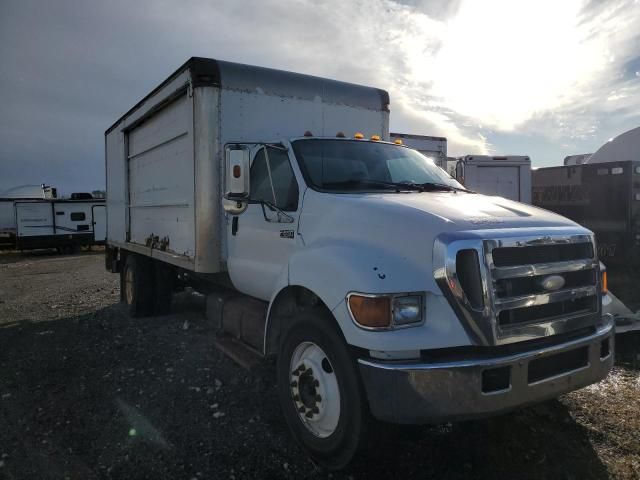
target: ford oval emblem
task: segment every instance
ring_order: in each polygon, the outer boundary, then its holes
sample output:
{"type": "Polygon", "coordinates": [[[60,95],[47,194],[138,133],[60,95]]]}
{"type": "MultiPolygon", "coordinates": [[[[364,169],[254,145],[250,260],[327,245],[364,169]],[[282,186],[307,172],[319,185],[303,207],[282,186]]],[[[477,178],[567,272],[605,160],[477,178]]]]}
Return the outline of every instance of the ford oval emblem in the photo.
{"type": "Polygon", "coordinates": [[[541,287],[548,291],[553,291],[561,289],[565,284],[565,277],[558,275],[551,275],[544,277],[541,281],[541,287]]]}

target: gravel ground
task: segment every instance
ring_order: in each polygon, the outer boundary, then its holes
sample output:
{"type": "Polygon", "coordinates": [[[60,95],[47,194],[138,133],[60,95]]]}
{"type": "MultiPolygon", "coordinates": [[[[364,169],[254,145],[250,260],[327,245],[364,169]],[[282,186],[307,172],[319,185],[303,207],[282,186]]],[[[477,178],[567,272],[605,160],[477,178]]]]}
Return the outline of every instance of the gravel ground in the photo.
{"type": "Polygon", "coordinates": [[[618,336],[617,367],[607,380],[555,401],[492,419],[435,427],[385,428],[384,434],[372,439],[370,448],[348,471],[331,475],[318,470],[292,441],[280,412],[273,383],[273,365],[267,364],[250,374],[214,349],[212,329],[203,316],[203,298],[193,294],[179,295],[172,315],[133,320],[120,308],[117,276],[104,271],[102,252],[90,252],[61,257],[46,252],[29,254],[0,253],[0,478],[14,479],[79,478],[157,479],[254,478],[432,478],[640,478],[640,335],[618,336]]]}

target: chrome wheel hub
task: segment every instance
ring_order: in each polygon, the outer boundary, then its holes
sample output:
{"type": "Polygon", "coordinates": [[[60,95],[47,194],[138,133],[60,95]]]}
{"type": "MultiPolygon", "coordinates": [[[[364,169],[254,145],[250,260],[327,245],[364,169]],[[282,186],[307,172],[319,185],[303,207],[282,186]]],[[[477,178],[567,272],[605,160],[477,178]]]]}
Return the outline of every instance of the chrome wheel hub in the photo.
{"type": "Polygon", "coordinates": [[[320,347],[311,342],[302,342],[295,350],[291,358],[290,367],[290,391],[296,409],[300,419],[307,429],[316,436],[323,438],[327,437],[333,433],[337,426],[340,414],[340,394],[337,379],[332,365],[325,353],[320,347]]]}

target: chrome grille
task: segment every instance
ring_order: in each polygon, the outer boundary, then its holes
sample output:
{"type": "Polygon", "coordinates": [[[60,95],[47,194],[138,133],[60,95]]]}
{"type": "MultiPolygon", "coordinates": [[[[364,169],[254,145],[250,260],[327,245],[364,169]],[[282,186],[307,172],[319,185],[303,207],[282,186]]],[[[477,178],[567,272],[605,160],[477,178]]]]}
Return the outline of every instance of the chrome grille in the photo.
{"type": "Polygon", "coordinates": [[[435,278],[475,342],[487,345],[498,345],[558,334],[594,325],[599,321],[600,307],[599,265],[596,256],[593,236],[580,228],[535,236],[525,230],[473,232],[443,235],[437,239],[434,251],[435,278]],[[476,250],[479,263],[481,285],[473,289],[473,295],[468,295],[469,275],[462,269],[464,264],[455,261],[460,251],[476,250]],[[477,302],[479,287],[482,293],[482,302],[477,302]],[[473,238],[463,238],[468,234],[473,238]]]}

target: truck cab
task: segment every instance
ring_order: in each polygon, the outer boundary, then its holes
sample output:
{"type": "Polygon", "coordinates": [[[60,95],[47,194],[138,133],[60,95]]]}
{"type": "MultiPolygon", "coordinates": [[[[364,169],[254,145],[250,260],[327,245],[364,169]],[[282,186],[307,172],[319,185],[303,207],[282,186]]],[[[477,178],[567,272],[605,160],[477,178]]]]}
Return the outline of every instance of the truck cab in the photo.
{"type": "Polygon", "coordinates": [[[388,97],[384,91],[324,79],[206,59],[191,59],[107,131],[107,269],[121,274],[122,297],[133,317],[165,311],[177,283],[188,284],[208,294],[211,316],[222,339],[230,338],[261,358],[276,358],[276,386],[288,426],[294,437],[317,462],[333,470],[347,465],[365,442],[369,426],[374,419],[406,424],[437,423],[493,415],[551,398],[602,380],[613,365],[613,326],[601,307],[602,283],[593,233],[568,219],[532,206],[469,191],[424,155],[403,145],[401,139],[388,143],[388,97]]]}

